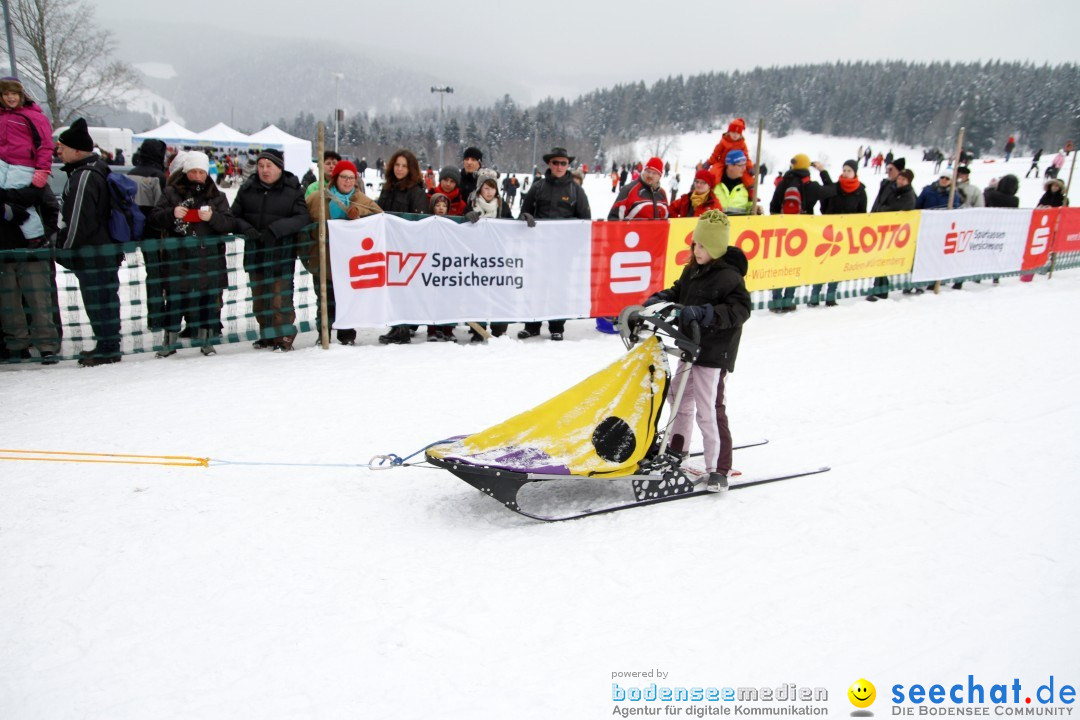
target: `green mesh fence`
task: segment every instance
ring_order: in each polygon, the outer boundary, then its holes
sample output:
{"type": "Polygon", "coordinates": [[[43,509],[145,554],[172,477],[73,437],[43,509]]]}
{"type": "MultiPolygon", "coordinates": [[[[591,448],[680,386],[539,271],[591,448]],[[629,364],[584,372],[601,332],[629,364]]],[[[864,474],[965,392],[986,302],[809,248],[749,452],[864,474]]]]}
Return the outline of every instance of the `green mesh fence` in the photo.
{"type": "Polygon", "coordinates": [[[39,361],[53,352],[61,359],[72,359],[91,351],[127,354],[162,350],[166,330],[181,333],[180,348],[196,345],[198,330],[209,330],[211,344],[283,339],[317,328],[317,293],[313,278],[299,258],[311,246],[306,232],[260,253],[246,247],[242,236],[168,238],[145,240],[132,247],[108,246],[69,251],[49,249],[0,251],[0,323],[8,361],[39,361]]]}
{"type": "MultiPolygon", "coordinates": [[[[74,358],[96,349],[120,355],[161,351],[168,331],[182,333],[178,349],[213,344],[280,340],[318,329],[318,287],[311,270],[318,259],[309,232],[314,224],[298,236],[265,252],[252,252],[238,236],[144,240],[135,247],[106,246],[73,252],[44,249],[0,251],[0,330],[3,336],[3,354],[10,363],[74,358]],[[199,337],[200,329],[209,332],[205,340],[199,337]]],[[[927,289],[928,283],[912,283],[909,275],[892,275],[881,281],[870,278],[822,285],[752,292],[755,309],[779,310],[803,304],[927,289]]],[[[1053,266],[1054,272],[1080,267],[1080,252],[1056,254],[1053,266]]],[[[1023,275],[1013,272],[995,276],[985,275],[941,280],[942,286],[1023,275]]],[[[1030,274],[1047,275],[1049,264],[1030,274]]],[[[419,220],[429,215],[403,215],[406,219],[419,220]]]]}

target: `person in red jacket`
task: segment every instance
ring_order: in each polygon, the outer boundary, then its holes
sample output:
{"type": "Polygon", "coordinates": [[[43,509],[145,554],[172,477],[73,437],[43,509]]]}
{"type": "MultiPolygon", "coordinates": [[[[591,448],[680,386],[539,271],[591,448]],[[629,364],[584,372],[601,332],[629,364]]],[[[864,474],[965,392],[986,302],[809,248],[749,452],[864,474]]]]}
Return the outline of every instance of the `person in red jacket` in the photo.
{"type": "Polygon", "coordinates": [[[448,214],[452,216],[463,216],[466,210],[466,202],[461,196],[459,188],[460,180],[460,171],[452,166],[443,167],[439,174],[439,185],[433,190],[429,192],[429,198],[440,192],[449,199],[450,205],[448,214]]]}
{"type": "Polygon", "coordinates": [[[696,172],[691,192],[687,193],[669,205],[671,218],[699,217],[704,213],[711,209],[721,210],[720,202],[712,190],[712,174],[708,171],[703,169],[696,172]]]}
{"type": "Polygon", "coordinates": [[[649,159],[640,176],[632,183],[625,186],[616,199],[607,217],[610,220],[650,219],[665,219],[669,217],[668,199],[665,191],[660,186],[663,170],[663,162],[658,156],[649,159]]]}
{"type": "Polygon", "coordinates": [[[747,168],[744,174],[743,183],[750,192],[751,199],[753,199],[755,188],[755,172],[753,163],[749,159],[750,154],[743,135],[745,128],[745,121],[741,118],[736,118],[729,126],[728,130],[717,144],[705,165],[713,174],[713,185],[718,184],[724,178],[725,159],[731,150],[741,150],[747,159],[747,168]]]}

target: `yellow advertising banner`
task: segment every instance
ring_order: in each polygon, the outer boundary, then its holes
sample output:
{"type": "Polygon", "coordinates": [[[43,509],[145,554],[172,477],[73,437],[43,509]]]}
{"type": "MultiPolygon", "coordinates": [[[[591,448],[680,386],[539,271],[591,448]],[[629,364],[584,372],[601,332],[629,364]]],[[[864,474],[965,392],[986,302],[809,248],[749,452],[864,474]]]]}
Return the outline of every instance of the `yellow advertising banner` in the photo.
{"type": "MultiPolygon", "coordinates": [[[[752,291],[907,273],[912,270],[921,212],[917,211],[906,212],[817,216],[803,215],[739,216],[731,218],[731,241],[743,250],[748,260],[747,288],[752,291]]],[[[690,258],[690,246],[696,218],[670,220],[665,285],[669,286],[677,279],[690,258]]]]}

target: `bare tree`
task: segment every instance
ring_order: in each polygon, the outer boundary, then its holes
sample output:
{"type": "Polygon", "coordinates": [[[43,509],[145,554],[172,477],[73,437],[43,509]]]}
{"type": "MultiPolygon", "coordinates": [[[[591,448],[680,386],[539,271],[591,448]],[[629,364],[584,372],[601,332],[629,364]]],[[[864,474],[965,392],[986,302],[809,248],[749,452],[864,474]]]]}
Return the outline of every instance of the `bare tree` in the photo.
{"type": "Polygon", "coordinates": [[[20,72],[45,90],[44,102],[55,125],[64,125],[90,107],[112,104],[139,86],[138,76],[130,66],[113,59],[112,55],[116,44],[111,32],[100,28],[95,24],[93,8],[84,0],[11,0],[11,20],[15,36],[17,63],[20,72]]]}

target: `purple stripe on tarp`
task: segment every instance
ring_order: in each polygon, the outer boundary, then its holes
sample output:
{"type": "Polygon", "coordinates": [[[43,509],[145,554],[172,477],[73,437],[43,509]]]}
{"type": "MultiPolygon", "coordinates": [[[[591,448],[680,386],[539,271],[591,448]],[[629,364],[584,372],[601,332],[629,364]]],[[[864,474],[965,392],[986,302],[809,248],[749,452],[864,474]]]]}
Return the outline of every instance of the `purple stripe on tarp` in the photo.
{"type": "Polygon", "coordinates": [[[447,454],[443,459],[451,459],[473,465],[515,472],[566,475],[570,475],[571,471],[566,465],[552,464],[552,458],[545,452],[536,448],[507,448],[509,449],[490,450],[474,455],[447,454]]]}

